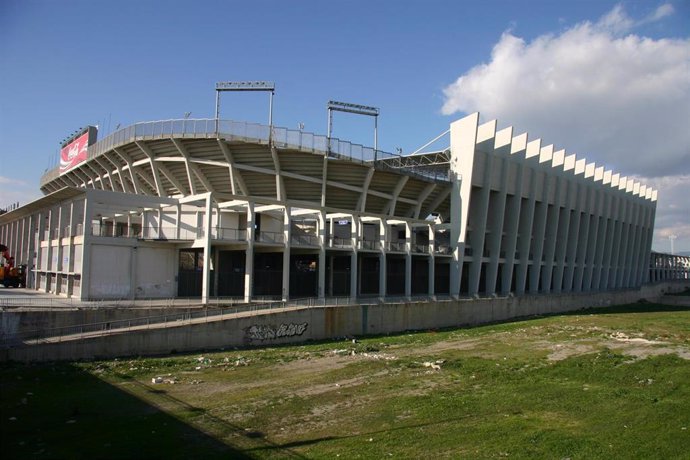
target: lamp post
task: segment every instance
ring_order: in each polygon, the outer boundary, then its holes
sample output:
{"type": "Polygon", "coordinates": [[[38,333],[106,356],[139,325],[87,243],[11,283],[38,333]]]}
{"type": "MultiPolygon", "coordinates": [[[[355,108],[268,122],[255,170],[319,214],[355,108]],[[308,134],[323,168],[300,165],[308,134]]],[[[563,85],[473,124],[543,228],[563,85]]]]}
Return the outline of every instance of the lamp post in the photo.
{"type": "Polygon", "coordinates": [[[266,91],[270,92],[269,103],[269,141],[272,134],[272,124],[273,98],[275,90],[275,83],[268,81],[228,81],[216,83],[216,96],[215,127],[216,133],[218,136],[220,113],[220,93],[226,91],[266,91]]]}
{"type": "Polygon", "coordinates": [[[332,100],[327,102],[328,120],[328,127],[327,131],[328,145],[329,152],[331,143],[330,143],[332,128],[332,112],[335,111],[345,112],[370,116],[374,117],[374,162],[377,158],[377,121],[379,113],[380,113],[379,108],[355,104],[335,101],[332,100]]]}

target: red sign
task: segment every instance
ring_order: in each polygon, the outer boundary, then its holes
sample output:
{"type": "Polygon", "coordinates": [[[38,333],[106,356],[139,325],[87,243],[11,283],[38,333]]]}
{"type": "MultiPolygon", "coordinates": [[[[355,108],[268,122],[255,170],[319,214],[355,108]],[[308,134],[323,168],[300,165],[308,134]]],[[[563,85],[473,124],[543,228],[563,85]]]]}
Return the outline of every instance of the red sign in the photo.
{"type": "Polygon", "coordinates": [[[61,149],[60,162],[60,174],[74,167],[87,159],[87,150],[89,137],[89,133],[86,132],[66,146],[61,149]]]}

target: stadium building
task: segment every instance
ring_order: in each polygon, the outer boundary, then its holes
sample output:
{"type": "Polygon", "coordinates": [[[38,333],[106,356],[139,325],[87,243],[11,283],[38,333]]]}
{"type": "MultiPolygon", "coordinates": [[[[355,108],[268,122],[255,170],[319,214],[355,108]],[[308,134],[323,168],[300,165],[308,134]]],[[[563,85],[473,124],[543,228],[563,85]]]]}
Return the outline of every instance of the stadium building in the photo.
{"type": "Polygon", "coordinates": [[[40,179],[44,197],[0,216],[0,241],[8,247],[17,264],[26,264],[28,288],[81,299],[198,298],[205,303],[217,297],[245,300],[346,297],[450,297],[501,294],[588,292],[638,287],[648,282],[657,193],[651,188],[508,128],[498,130],[496,120],[480,124],[477,112],[450,124],[448,149],[404,156],[394,155],[333,138],[271,126],[215,119],[187,119],[137,123],[96,141],[94,128],[85,129],[63,144],[61,164],[40,179]]]}

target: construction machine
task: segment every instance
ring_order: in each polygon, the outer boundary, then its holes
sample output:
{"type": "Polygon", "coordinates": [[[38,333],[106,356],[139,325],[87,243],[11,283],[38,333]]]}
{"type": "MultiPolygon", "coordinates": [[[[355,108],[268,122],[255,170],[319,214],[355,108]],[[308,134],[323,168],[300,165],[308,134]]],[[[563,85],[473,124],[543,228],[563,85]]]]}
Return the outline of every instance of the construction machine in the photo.
{"type": "Polygon", "coordinates": [[[26,265],[14,266],[14,258],[10,255],[8,247],[0,243],[0,250],[1,258],[5,260],[0,265],[0,284],[2,284],[6,287],[26,287],[26,265]]]}

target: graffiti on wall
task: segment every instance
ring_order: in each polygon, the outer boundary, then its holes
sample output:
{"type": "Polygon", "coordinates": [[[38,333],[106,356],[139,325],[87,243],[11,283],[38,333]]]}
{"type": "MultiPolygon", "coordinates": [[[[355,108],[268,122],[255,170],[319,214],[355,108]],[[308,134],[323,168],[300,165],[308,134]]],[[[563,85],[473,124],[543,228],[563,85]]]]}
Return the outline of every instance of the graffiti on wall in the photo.
{"type": "Polygon", "coordinates": [[[244,329],[247,340],[258,340],[262,341],[267,340],[272,340],[285,337],[301,336],[306,330],[309,324],[305,322],[297,324],[293,323],[287,324],[280,324],[280,326],[268,325],[254,325],[244,329]]]}

